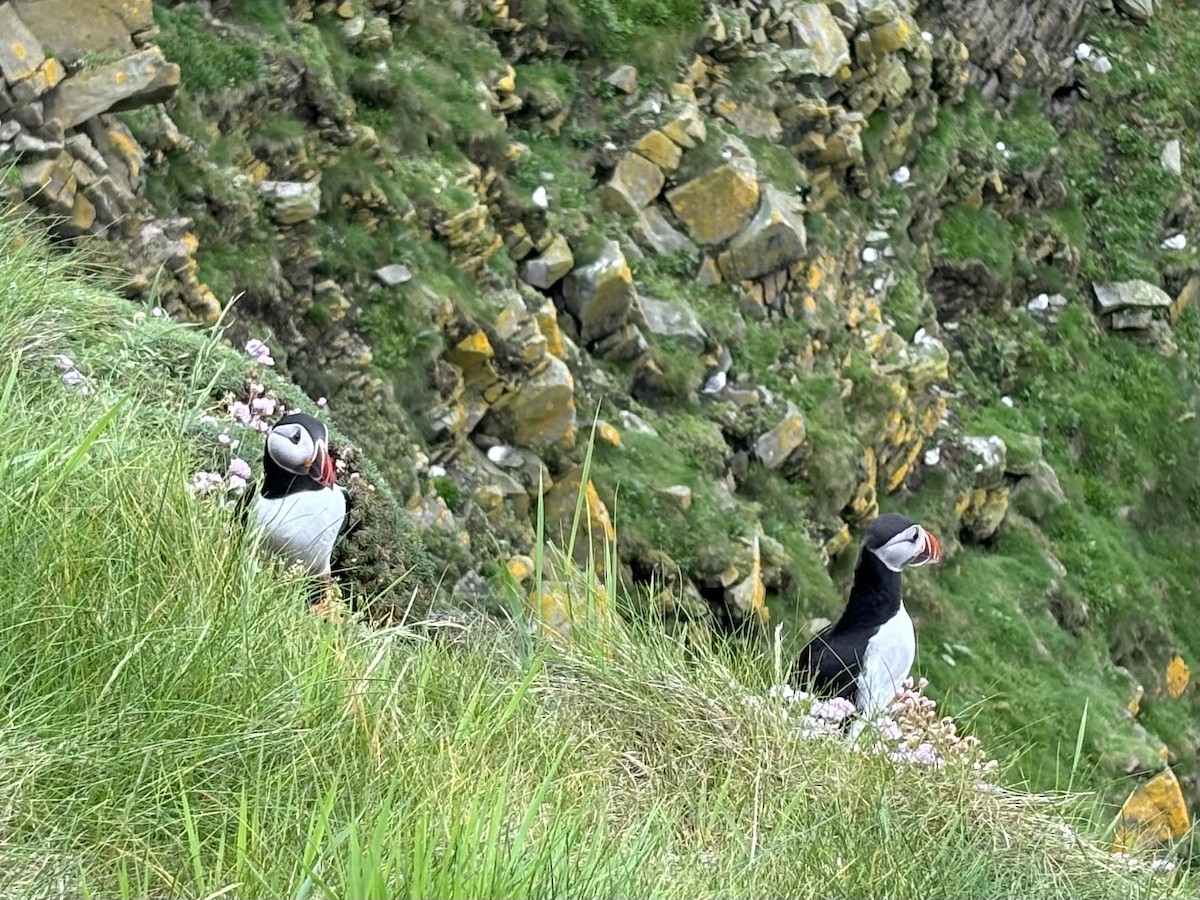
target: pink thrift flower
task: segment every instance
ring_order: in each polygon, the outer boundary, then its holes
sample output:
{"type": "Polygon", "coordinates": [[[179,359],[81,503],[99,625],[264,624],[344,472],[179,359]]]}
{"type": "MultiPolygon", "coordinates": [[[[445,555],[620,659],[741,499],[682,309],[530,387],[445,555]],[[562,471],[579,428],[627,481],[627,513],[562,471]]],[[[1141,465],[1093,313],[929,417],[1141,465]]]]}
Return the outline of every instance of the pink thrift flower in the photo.
{"type": "Polygon", "coordinates": [[[230,490],[238,494],[243,493],[248,485],[246,479],[236,475],[230,475],[228,479],[228,486],[230,490]]]}
{"type": "Polygon", "coordinates": [[[257,397],[252,400],[250,405],[253,412],[260,416],[267,417],[271,416],[275,413],[276,407],[276,403],[274,399],[269,397],[257,397]]]}
{"type": "Polygon", "coordinates": [[[75,369],[75,363],[69,356],[61,354],[55,356],[54,361],[56,366],[63,371],[69,371],[75,369]]]}
{"type": "Polygon", "coordinates": [[[252,472],[250,466],[244,459],[234,457],[231,461],[229,467],[229,475],[232,477],[237,477],[248,481],[252,476],[252,472]]]}
{"type": "Polygon", "coordinates": [[[165,310],[161,307],[157,306],[152,309],[151,314],[156,318],[160,318],[165,316],[166,314],[165,310]]]}
{"type": "Polygon", "coordinates": [[[80,384],[85,380],[83,375],[78,370],[71,368],[62,375],[62,380],[65,384],[73,386],[80,384]]]}
{"type": "Polygon", "coordinates": [[[319,408],[326,408],[328,404],[327,398],[322,396],[317,399],[316,404],[319,408]]]}
{"type": "Polygon", "coordinates": [[[218,442],[224,445],[230,444],[232,440],[229,435],[225,433],[220,433],[217,438],[218,442]]]}
{"type": "Polygon", "coordinates": [[[259,339],[252,339],[245,344],[245,351],[254,358],[257,363],[266,366],[273,366],[274,362],[268,346],[264,342],[259,339]]]}
{"type": "Polygon", "coordinates": [[[206,414],[199,417],[198,423],[204,426],[216,427],[218,425],[218,421],[216,417],[211,415],[206,414]]]}
{"type": "Polygon", "coordinates": [[[232,419],[236,422],[244,424],[248,424],[251,420],[251,414],[250,407],[246,403],[239,401],[235,401],[230,407],[229,411],[232,419]]]}
{"type": "Polygon", "coordinates": [[[270,425],[264,421],[257,418],[249,422],[249,426],[251,429],[260,433],[267,433],[270,429],[270,425]]]}

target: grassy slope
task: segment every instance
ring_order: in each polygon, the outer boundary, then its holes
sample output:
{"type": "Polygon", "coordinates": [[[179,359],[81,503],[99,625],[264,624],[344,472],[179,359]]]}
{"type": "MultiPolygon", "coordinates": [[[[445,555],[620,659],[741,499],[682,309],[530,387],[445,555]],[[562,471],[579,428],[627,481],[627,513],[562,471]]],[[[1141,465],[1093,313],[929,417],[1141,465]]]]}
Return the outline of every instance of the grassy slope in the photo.
{"type": "Polygon", "coordinates": [[[245,359],[202,334],[136,313],[127,303],[75,279],[10,222],[0,222],[0,349],[9,364],[0,395],[3,416],[0,587],[0,670],[6,725],[0,732],[0,785],[4,798],[0,883],[16,896],[462,897],[793,896],[1192,896],[1192,880],[1133,873],[1061,841],[1047,819],[1059,806],[976,791],[972,772],[953,766],[937,774],[849,756],[838,746],[794,740],[780,720],[747,707],[719,660],[687,663],[678,650],[660,642],[615,640],[606,653],[549,654],[510,635],[461,643],[417,640],[411,632],[335,628],[304,613],[302,586],[246,553],[229,509],[189,497],[184,485],[206,452],[190,426],[210,405],[211,383],[245,369],[245,359]],[[53,357],[68,353],[88,378],[89,395],[64,385],[53,357]]]}
{"type": "MultiPolygon", "coordinates": [[[[1200,670],[1200,652],[1191,621],[1195,579],[1195,427],[1182,417],[1194,396],[1194,361],[1171,361],[1092,331],[1088,315],[1077,307],[1058,333],[1045,333],[1022,314],[999,323],[971,322],[971,343],[954,362],[955,380],[979,403],[957,409],[972,432],[1040,434],[1072,504],[1043,525],[1049,543],[1018,521],[986,549],[967,551],[936,577],[923,572],[911,580],[921,631],[920,667],[954,711],[976,716],[975,726],[997,750],[1020,755],[1020,775],[1039,788],[1065,787],[1080,721],[1087,709],[1080,783],[1118,800],[1128,786],[1111,781],[1128,763],[1156,767],[1160,738],[1180,754],[1183,775],[1195,766],[1197,692],[1181,700],[1150,697],[1141,714],[1149,739],[1123,716],[1135,684],[1112,669],[1108,658],[1114,650],[1150,692],[1175,651],[1200,670]],[[1077,639],[1061,630],[1049,614],[1047,591],[1055,583],[1091,610],[1091,628],[1077,639]],[[1051,550],[1069,570],[1066,578],[1055,577],[1042,551],[1051,550]],[[1117,515],[1127,505],[1135,508],[1128,522],[1117,515]]],[[[1024,100],[1000,123],[981,101],[941,112],[941,125],[919,150],[915,181],[961,148],[1012,171],[1038,169],[1050,160],[1069,187],[1066,204],[1011,223],[989,208],[953,207],[934,237],[948,258],[981,256],[1010,277],[1042,279],[1029,293],[1059,289],[1082,308],[1089,301],[1085,278],[1151,278],[1196,258],[1159,250],[1164,212],[1179,190],[1156,163],[1161,140],[1195,133],[1194,88],[1200,16],[1192,5],[1165,3],[1149,27],[1131,27],[1114,16],[1097,16],[1085,37],[1115,60],[1112,74],[1087,76],[1094,100],[1061,138],[1036,104],[1024,100]],[[1028,271],[1014,243],[1045,227],[1080,251],[1081,280],[1049,267],[1028,271]],[[1004,140],[1014,155],[1001,161],[995,141],[1004,140]],[[1134,111],[1150,124],[1132,127],[1134,111]]],[[[709,475],[723,450],[701,408],[682,400],[664,414],[663,441],[629,437],[643,458],[631,466],[630,454],[599,452],[597,482],[611,495],[624,535],[650,546],[665,545],[677,562],[689,562],[702,552],[721,554],[759,518],[788,551],[798,576],[791,596],[772,598],[773,611],[796,641],[807,617],[836,613],[846,572],[831,580],[814,553],[802,519],[814,501],[811,488],[761,471],[750,473],[741,506],[730,516],[717,511],[709,475]],[[686,518],[654,489],[688,483],[698,499],[686,518]]],[[[502,143],[495,125],[460,88],[498,67],[497,56],[469,30],[414,27],[404,43],[436,77],[422,81],[399,66],[373,106],[365,86],[372,62],[348,55],[339,29],[302,25],[286,41],[323,65],[360,101],[360,119],[395,138],[420,138],[393,172],[380,172],[350,156],[326,174],[326,184],[359,190],[376,180],[384,193],[419,194],[443,159],[458,160],[465,144],[502,143]]],[[[599,211],[584,159],[620,117],[619,106],[602,102],[594,120],[573,113],[558,140],[510,127],[533,151],[510,175],[526,197],[547,170],[555,173],[554,223],[582,245],[617,226],[599,211]]],[[[561,15],[566,41],[637,64],[658,82],[671,73],[679,41],[638,48],[628,39],[639,2],[523,3],[531,14],[542,7],[561,15]]],[[[170,56],[202,48],[184,62],[185,116],[194,97],[262,75],[257,44],[222,46],[181,12],[160,10],[170,56]]],[[[690,265],[637,267],[646,294],[688,301],[711,332],[729,343],[731,297],[690,284],[690,265]]],[[[355,223],[329,218],[322,244],[339,277],[389,261],[392,243],[409,239],[402,229],[370,234],[355,223]]],[[[806,334],[796,323],[749,323],[738,358],[747,378],[790,392],[766,367],[796,350],[806,334]]],[[[203,233],[202,266],[224,292],[253,285],[258,260],[240,251],[244,238],[203,233]]],[[[427,363],[420,336],[397,330],[395,311],[381,305],[375,312],[377,356],[395,374],[427,363]]],[[[573,96],[582,112],[608,96],[602,84],[581,85],[573,62],[521,66],[517,80],[573,96]]],[[[838,437],[845,423],[821,421],[829,382],[809,377],[796,398],[812,417],[810,432],[838,437]]],[[[907,336],[929,310],[917,289],[890,295],[886,308],[907,336]]],[[[932,477],[917,495],[885,500],[939,521],[951,505],[932,477]]],[[[671,380],[694,385],[702,365],[694,354],[656,341],[671,380]]],[[[169,179],[150,184],[174,210],[200,177],[177,159],[169,179]]],[[[264,0],[246,7],[245,22],[267,29],[282,13],[280,3],[264,0]]],[[[1197,346],[1194,309],[1176,332],[1181,347],[1197,346]]],[[[262,130],[294,137],[300,123],[268,121],[262,130]]],[[[880,204],[903,202],[899,190],[883,185],[880,204]]],[[[444,255],[421,262],[455,277],[444,255]]],[[[1185,172],[1196,173],[1195,156],[1185,140],[1185,172]]],[[[914,272],[898,271],[906,286],[920,283],[914,272]]],[[[214,150],[232,154],[233,139],[223,139],[214,150]]],[[[457,278],[453,288],[469,299],[472,290],[457,278]]],[[[811,230],[814,245],[837,238],[811,230]]]]}

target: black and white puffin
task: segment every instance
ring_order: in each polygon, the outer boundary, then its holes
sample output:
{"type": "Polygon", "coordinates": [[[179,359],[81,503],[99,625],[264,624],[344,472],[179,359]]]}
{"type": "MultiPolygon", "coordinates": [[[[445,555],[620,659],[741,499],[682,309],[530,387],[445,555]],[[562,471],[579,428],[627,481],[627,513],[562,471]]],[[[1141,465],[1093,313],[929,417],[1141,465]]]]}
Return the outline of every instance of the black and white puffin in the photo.
{"type": "Polygon", "coordinates": [[[868,527],[860,550],[848,601],[839,619],[816,635],[800,652],[791,676],[792,686],[826,696],[835,696],[850,700],[865,719],[886,710],[909,674],[915,655],[915,635],[912,621],[904,605],[901,592],[901,573],[904,568],[939,563],[942,551],[935,536],[904,515],[888,513],[875,518],[868,527]]]}
{"type": "Polygon", "coordinates": [[[327,584],[331,581],[331,558],[333,546],[346,521],[348,509],[348,496],[336,483],[334,463],[328,449],[328,430],[320,420],[304,413],[291,413],[278,420],[267,433],[263,458],[263,475],[252,504],[253,517],[269,550],[286,560],[303,565],[307,571],[327,584]]]}

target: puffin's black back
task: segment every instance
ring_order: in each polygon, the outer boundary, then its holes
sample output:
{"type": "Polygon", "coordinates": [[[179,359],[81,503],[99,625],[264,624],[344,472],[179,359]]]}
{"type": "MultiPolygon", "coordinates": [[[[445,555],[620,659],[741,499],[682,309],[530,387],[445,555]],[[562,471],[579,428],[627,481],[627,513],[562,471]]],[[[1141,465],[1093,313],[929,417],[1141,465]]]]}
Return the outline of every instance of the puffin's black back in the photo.
{"type": "MultiPolygon", "coordinates": [[[[264,441],[263,462],[262,496],[269,498],[276,498],[303,491],[326,489],[323,485],[306,475],[300,475],[286,470],[271,457],[268,446],[269,435],[264,441]]],[[[272,430],[284,424],[300,424],[312,437],[314,441],[323,441],[328,443],[328,430],[320,420],[304,412],[295,412],[282,417],[272,426],[272,430]]]]}
{"type": "Polygon", "coordinates": [[[791,684],[802,689],[815,688],[819,693],[852,700],[866,645],[884,623],[898,612],[901,600],[900,574],[892,571],[873,553],[867,552],[883,546],[898,534],[916,523],[901,514],[889,513],[875,518],[867,528],[861,545],[849,598],[838,620],[818,633],[801,651],[793,669],[791,684]]]}

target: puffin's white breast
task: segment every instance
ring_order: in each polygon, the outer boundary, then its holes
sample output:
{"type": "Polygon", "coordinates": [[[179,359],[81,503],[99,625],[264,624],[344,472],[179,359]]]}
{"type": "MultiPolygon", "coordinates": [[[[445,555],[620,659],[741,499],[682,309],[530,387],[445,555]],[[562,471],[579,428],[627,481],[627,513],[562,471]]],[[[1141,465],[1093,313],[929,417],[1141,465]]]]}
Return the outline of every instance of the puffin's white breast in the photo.
{"type": "Polygon", "coordinates": [[[314,575],[330,574],[330,557],[334,542],[341,528],[347,509],[345,495],[340,487],[320,490],[301,491],[276,498],[265,498],[260,494],[254,500],[254,516],[270,549],[285,559],[302,563],[314,575]]]}
{"type": "Polygon", "coordinates": [[[858,683],[858,696],[856,705],[864,716],[873,716],[886,710],[898,691],[901,683],[909,675],[915,656],[915,635],[912,621],[902,603],[897,614],[883,624],[868,642],[863,657],[858,683]]]}

